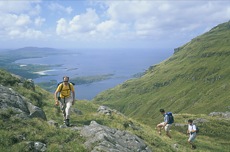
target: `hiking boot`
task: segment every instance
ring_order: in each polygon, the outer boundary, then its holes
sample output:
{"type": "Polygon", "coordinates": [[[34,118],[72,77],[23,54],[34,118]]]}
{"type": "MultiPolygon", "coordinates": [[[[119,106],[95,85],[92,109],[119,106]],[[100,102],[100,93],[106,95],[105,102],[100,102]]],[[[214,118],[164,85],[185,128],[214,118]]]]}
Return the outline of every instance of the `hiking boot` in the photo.
{"type": "Polygon", "coordinates": [[[197,146],[193,145],[192,144],[191,149],[196,149],[196,147],[197,146]]]}
{"type": "Polygon", "coordinates": [[[66,115],[64,111],[63,114],[64,120],[66,117],[66,115]]]}
{"type": "Polygon", "coordinates": [[[65,125],[69,127],[70,126],[69,119],[67,119],[63,122],[65,122],[65,125]]]}
{"type": "Polygon", "coordinates": [[[61,110],[64,111],[65,109],[65,107],[63,106],[61,106],[61,110]]]}

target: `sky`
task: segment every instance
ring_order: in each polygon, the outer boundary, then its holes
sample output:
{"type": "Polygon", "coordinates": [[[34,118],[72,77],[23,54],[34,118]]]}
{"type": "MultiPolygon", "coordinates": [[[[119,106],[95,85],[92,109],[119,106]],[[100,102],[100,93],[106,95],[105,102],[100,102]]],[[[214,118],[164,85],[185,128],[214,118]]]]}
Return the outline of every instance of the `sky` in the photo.
{"type": "Polygon", "coordinates": [[[66,48],[176,48],[188,42],[192,39],[208,31],[217,25],[230,20],[230,0],[99,0],[10,0],[0,0],[0,48],[17,48],[30,46],[39,47],[66,48]]]}

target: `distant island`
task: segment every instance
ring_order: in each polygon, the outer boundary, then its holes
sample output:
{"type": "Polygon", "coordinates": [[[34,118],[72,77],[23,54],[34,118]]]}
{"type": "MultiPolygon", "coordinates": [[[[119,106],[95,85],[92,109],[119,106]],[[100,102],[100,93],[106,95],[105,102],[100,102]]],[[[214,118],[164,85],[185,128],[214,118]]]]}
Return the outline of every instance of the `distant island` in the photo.
{"type": "Polygon", "coordinates": [[[34,79],[45,75],[40,73],[42,71],[50,70],[55,66],[59,66],[57,65],[47,65],[27,64],[19,64],[15,63],[15,61],[23,59],[34,58],[38,58],[45,57],[49,55],[59,54],[63,54],[66,52],[65,51],[57,49],[49,48],[28,47],[18,49],[10,50],[2,50],[0,53],[0,68],[4,69],[14,74],[27,78],[34,79]]]}
{"type": "MultiPolygon", "coordinates": [[[[107,74],[103,75],[97,75],[93,76],[77,77],[71,78],[71,82],[77,85],[88,84],[100,81],[106,80],[112,78],[113,75],[114,77],[114,74],[107,74]]],[[[58,80],[50,80],[49,82],[45,82],[37,83],[37,85],[41,87],[50,92],[54,92],[56,88],[58,83],[60,83],[56,81],[58,80]]]]}

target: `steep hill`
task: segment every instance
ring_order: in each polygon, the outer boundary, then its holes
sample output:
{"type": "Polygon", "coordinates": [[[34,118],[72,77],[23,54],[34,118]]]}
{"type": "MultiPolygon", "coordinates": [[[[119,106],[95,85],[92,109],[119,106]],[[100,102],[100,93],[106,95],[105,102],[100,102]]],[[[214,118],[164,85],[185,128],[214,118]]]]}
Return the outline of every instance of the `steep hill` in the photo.
{"type": "Polygon", "coordinates": [[[33,81],[20,77],[14,75],[0,69],[0,135],[0,152],[24,151],[71,152],[84,152],[92,151],[96,152],[119,151],[125,152],[140,151],[172,152],[177,151],[182,152],[191,150],[187,142],[186,128],[187,128],[186,120],[189,118],[194,118],[199,126],[201,131],[197,140],[198,151],[202,152],[211,151],[215,152],[217,151],[228,152],[230,147],[229,130],[230,121],[229,117],[230,113],[213,113],[212,116],[204,115],[184,114],[182,113],[175,115],[176,122],[171,131],[174,139],[169,139],[164,135],[160,136],[155,129],[155,126],[147,125],[126,116],[116,110],[112,110],[108,108],[98,108],[100,105],[85,101],[76,101],[75,105],[71,107],[71,127],[67,128],[63,127],[63,119],[59,108],[54,105],[53,94],[50,93],[33,84],[33,81]],[[30,104],[25,104],[27,100],[39,108],[34,107],[30,104]],[[45,113],[45,117],[39,117],[45,113]],[[38,112],[44,112],[39,115],[38,112]],[[29,107],[34,108],[29,110],[29,107]]]}
{"type": "MultiPolygon", "coordinates": [[[[63,118],[59,108],[54,105],[53,96],[54,95],[34,85],[33,81],[11,74],[4,70],[0,69],[0,129],[0,151],[3,152],[17,151],[29,152],[33,151],[40,152],[87,152],[91,151],[95,152],[122,151],[130,152],[137,151],[149,152],[153,151],[173,151],[172,143],[170,142],[167,144],[149,127],[135,121],[112,109],[103,107],[99,108],[100,106],[87,101],[76,101],[76,105],[71,107],[71,127],[67,127],[63,125],[63,118]]],[[[189,149],[186,147],[181,147],[180,150],[189,149]]]]}
{"type": "Polygon", "coordinates": [[[168,59],[156,65],[151,66],[141,78],[129,80],[124,83],[102,93],[95,97],[93,101],[96,103],[104,104],[116,109],[129,116],[151,125],[155,125],[161,118],[159,114],[159,109],[163,108],[174,113],[206,114],[215,111],[221,111],[223,112],[229,110],[230,102],[230,67],[230,22],[226,22],[213,28],[208,32],[193,39],[186,44],[176,49],[173,55],[168,59]]]}

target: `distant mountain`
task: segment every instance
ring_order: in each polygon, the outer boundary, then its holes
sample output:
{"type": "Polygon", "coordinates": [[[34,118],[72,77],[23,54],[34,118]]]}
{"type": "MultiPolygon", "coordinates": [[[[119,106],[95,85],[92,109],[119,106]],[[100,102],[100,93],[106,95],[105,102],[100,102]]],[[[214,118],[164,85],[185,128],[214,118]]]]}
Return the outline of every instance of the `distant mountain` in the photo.
{"type": "Polygon", "coordinates": [[[16,51],[53,51],[57,50],[57,49],[45,47],[34,47],[30,46],[32,47],[26,47],[15,49],[13,50],[16,51]]]}
{"type": "Polygon", "coordinates": [[[10,72],[21,76],[27,78],[35,78],[40,77],[40,75],[35,73],[35,72],[43,70],[47,70],[50,68],[49,65],[36,65],[30,64],[24,67],[21,67],[20,64],[14,63],[16,61],[21,59],[34,58],[38,58],[45,57],[50,55],[61,54],[65,54],[66,52],[66,50],[57,49],[44,47],[45,48],[33,47],[26,47],[22,48],[9,50],[2,50],[0,53],[0,68],[4,69],[10,72]]]}
{"type": "MultiPolygon", "coordinates": [[[[22,58],[28,58],[37,57],[41,57],[54,54],[55,53],[61,53],[61,50],[59,49],[44,47],[22,47],[24,48],[20,48],[7,51],[7,53],[11,53],[13,53],[14,55],[19,57],[22,58]]],[[[11,58],[12,56],[12,54],[11,54],[11,58]]]]}
{"type": "Polygon", "coordinates": [[[93,102],[107,105],[135,118],[147,123],[157,123],[151,121],[154,119],[159,119],[163,116],[159,116],[159,109],[163,108],[174,113],[207,114],[214,111],[227,111],[230,106],[230,67],[230,21],[213,28],[208,32],[193,39],[186,44],[176,49],[173,55],[169,59],[158,64],[151,66],[141,78],[130,80],[98,95],[94,98],[93,102]]]}
{"type": "Polygon", "coordinates": [[[49,48],[30,47],[23,47],[25,48],[12,49],[2,50],[0,53],[1,57],[0,58],[0,63],[3,62],[3,61],[8,63],[13,62],[19,59],[31,58],[36,57],[43,57],[45,56],[54,54],[59,53],[64,53],[64,51],[59,49],[49,48]]]}

